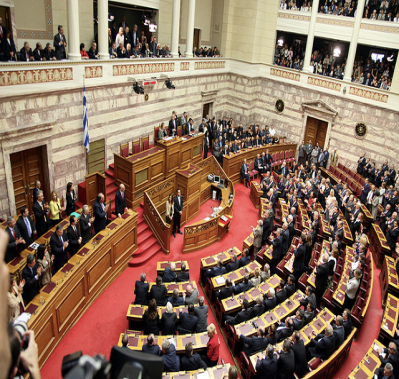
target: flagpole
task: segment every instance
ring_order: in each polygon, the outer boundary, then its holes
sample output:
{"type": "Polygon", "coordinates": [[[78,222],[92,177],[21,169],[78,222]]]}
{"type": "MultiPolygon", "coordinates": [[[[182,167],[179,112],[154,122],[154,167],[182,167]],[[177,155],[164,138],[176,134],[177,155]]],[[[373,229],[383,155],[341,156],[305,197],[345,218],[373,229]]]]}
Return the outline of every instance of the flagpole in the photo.
{"type": "Polygon", "coordinates": [[[85,82],[85,74],[83,74],[83,87],[84,85],[83,92],[83,143],[86,149],[86,152],[89,153],[89,135],[88,124],[87,105],[86,101],[85,82]]]}

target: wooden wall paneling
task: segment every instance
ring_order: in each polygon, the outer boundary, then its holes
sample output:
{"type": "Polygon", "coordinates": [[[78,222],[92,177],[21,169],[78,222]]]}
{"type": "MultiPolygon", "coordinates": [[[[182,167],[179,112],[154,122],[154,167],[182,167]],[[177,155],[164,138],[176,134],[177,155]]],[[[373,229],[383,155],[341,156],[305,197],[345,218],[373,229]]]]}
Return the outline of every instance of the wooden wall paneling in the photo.
{"type": "Polygon", "coordinates": [[[112,269],[113,264],[112,260],[111,249],[111,245],[107,242],[107,246],[102,248],[101,254],[97,254],[96,260],[98,262],[87,271],[88,291],[90,294],[95,289],[98,284],[112,269]]]}

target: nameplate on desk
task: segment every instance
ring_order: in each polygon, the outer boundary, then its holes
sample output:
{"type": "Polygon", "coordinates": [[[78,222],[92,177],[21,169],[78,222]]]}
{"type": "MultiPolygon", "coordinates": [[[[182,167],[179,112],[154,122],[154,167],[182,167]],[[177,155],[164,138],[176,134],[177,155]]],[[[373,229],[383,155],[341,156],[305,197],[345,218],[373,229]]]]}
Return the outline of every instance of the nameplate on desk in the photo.
{"type": "Polygon", "coordinates": [[[117,227],[117,224],[116,223],[112,223],[108,225],[108,229],[111,230],[112,230],[117,227]]]}
{"type": "Polygon", "coordinates": [[[23,257],[19,256],[20,257],[16,257],[10,264],[10,265],[15,266],[20,263],[23,259],[23,257]]]}
{"type": "Polygon", "coordinates": [[[55,231],[50,230],[50,231],[43,235],[42,237],[46,239],[50,238],[51,236],[54,232],[55,231]]]}
{"type": "Polygon", "coordinates": [[[38,305],[32,304],[30,304],[25,310],[25,312],[32,314],[35,312],[38,307],[38,305]]]}
{"type": "Polygon", "coordinates": [[[72,270],[70,269],[74,267],[75,266],[70,263],[68,263],[61,271],[65,273],[68,271],[72,270]]]}
{"type": "Polygon", "coordinates": [[[56,287],[56,283],[51,282],[45,286],[42,290],[44,292],[48,294],[56,287]]]}
{"type": "Polygon", "coordinates": [[[86,247],[82,248],[79,252],[78,255],[83,256],[87,254],[90,250],[87,248],[86,247]]]}
{"type": "Polygon", "coordinates": [[[122,219],[126,219],[131,215],[129,213],[125,213],[121,216],[122,219]]]}
{"type": "Polygon", "coordinates": [[[39,244],[35,242],[33,243],[29,246],[28,250],[32,251],[38,249],[39,245],[39,244]]]}

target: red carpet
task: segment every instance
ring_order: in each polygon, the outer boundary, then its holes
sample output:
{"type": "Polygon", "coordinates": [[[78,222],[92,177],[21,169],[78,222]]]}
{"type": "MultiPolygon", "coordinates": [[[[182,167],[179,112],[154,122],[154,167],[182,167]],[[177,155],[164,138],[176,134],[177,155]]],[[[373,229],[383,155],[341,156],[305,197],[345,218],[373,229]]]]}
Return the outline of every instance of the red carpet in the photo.
{"type": "MultiPolygon", "coordinates": [[[[158,260],[187,260],[190,267],[190,277],[198,283],[200,268],[200,258],[225,250],[231,246],[237,246],[241,251],[244,239],[252,232],[250,226],[255,225],[258,213],[249,198],[249,189],[239,183],[235,188],[236,194],[234,206],[234,217],[231,224],[229,233],[224,236],[222,240],[205,249],[189,254],[182,254],[183,236],[178,234],[175,239],[171,238],[171,254],[167,256],[161,252],[151,258],[140,267],[126,269],[104,292],[85,313],[59,344],[41,370],[42,378],[61,378],[61,368],[62,358],[68,354],[80,350],[89,355],[100,353],[109,358],[111,347],[117,343],[119,336],[128,326],[126,315],[128,304],[134,300],[134,284],[141,272],[146,272],[148,281],[155,281],[156,275],[156,264],[158,260]]],[[[225,343],[219,329],[218,333],[221,343],[220,356],[227,363],[233,363],[233,360],[225,343]]],[[[210,205],[214,205],[220,203],[210,200],[201,207],[200,214],[189,223],[202,219],[211,213],[210,205]]],[[[208,323],[212,322],[217,325],[212,312],[208,313],[208,323]]],[[[204,295],[202,289],[199,285],[200,295],[204,295]]]]}

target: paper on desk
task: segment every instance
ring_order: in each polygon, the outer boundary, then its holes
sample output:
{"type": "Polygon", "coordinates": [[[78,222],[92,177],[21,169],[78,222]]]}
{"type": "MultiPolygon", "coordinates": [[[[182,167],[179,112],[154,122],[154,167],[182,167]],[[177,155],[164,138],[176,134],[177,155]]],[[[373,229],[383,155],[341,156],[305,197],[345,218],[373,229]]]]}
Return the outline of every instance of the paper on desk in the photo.
{"type": "Polygon", "coordinates": [[[207,221],[211,220],[211,217],[207,217],[206,216],[205,221],[207,221]]]}
{"type": "Polygon", "coordinates": [[[225,283],[225,281],[224,277],[218,277],[220,278],[216,278],[215,280],[218,285],[225,283]]]}
{"type": "Polygon", "coordinates": [[[35,242],[33,242],[29,247],[33,249],[34,250],[36,250],[39,246],[39,244],[35,242]]]}
{"type": "Polygon", "coordinates": [[[358,264],[358,262],[355,262],[351,264],[352,270],[353,271],[357,268],[358,264]]]}
{"type": "Polygon", "coordinates": [[[378,351],[379,350],[379,346],[375,343],[373,347],[374,352],[375,351],[378,351]]]}
{"type": "Polygon", "coordinates": [[[176,348],[176,339],[172,338],[171,339],[170,337],[169,342],[175,346],[176,348]]]}
{"type": "Polygon", "coordinates": [[[197,379],[210,379],[210,375],[209,375],[208,371],[204,371],[206,372],[198,373],[196,376],[197,379]]]}

